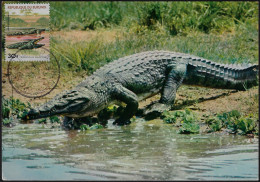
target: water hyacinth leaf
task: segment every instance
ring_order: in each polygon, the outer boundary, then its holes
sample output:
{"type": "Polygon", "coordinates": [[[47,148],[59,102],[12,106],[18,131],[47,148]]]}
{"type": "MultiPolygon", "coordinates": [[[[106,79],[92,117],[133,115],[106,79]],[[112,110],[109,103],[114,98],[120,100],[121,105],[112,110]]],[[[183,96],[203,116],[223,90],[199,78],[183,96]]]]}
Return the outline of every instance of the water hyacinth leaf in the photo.
{"type": "Polygon", "coordinates": [[[56,116],[51,116],[50,118],[50,122],[52,123],[56,123],[54,122],[59,123],[60,123],[60,119],[56,116]]]}
{"type": "Polygon", "coordinates": [[[80,128],[81,131],[85,131],[89,129],[90,128],[89,125],[86,124],[82,124],[80,127],[80,128]]]}
{"type": "Polygon", "coordinates": [[[38,121],[39,123],[43,123],[46,124],[47,123],[47,119],[45,118],[40,119],[38,121]]]}
{"type": "Polygon", "coordinates": [[[181,134],[194,134],[199,133],[200,129],[200,126],[198,124],[194,123],[183,123],[181,128],[180,128],[178,132],[181,134]]]}
{"type": "Polygon", "coordinates": [[[96,129],[100,129],[105,128],[100,124],[97,123],[93,125],[89,128],[91,130],[96,129]]]}

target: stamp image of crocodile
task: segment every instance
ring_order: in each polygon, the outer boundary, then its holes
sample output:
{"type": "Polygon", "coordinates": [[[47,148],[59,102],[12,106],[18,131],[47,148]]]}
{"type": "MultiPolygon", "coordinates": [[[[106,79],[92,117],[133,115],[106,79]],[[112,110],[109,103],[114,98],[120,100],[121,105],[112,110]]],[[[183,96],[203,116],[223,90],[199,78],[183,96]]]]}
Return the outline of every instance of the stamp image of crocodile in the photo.
{"type": "Polygon", "coordinates": [[[11,36],[24,35],[36,34],[40,34],[46,30],[47,29],[41,29],[33,28],[32,30],[24,31],[20,31],[7,33],[7,36],[11,36]]]}
{"type": "Polygon", "coordinates": [[[175,100],[177,90],[181,84],[187,84],[215,88],[244,90],[258,84],[258,65],[244,64],[232,64],[226,65],[207,60],[203,58],[186,54],[167,51],[149,51],[139,53],[124,57],[107,64],[99,69],[71,90],[62,92],[46,103],[35,109],[31,109],[27,115],[22,119],[26,120],[30,120],[47,117],[55,115],[63,115],[67,121],[73,118],[82,118],[92,116],[113,103],[122,102],[127,104],[122,114],[113,124],[124,125],[130,123],[130,118],[134,116],[138,109],[138,102],[161,92],[161,98],[156,102],[144,109],[143,114],[146,115],[160,113],[166,110],[170,110],[175,100]]]}
{"type": "Polygon", "coordinates": [[[39,48],[45,45],[46,44],[36,44],[40,41],[44,39],[44,37],[41,37],[37,39],[30,39],[26,41],[16,43],[6,46],[6,48],[11,49],[17,49],[21,50],[28,49],[34,49],[39,48]]]}
{"type": "Polygon", "coordinates": [[[5,61],[50,61],[51,56],[49,51],[50,49],[50,30],[49,26],[50,18],[50,3],[40,3],[37,6],[33,3],[5,3],[5,25],[4,29],[5,41],[5,61]]]}

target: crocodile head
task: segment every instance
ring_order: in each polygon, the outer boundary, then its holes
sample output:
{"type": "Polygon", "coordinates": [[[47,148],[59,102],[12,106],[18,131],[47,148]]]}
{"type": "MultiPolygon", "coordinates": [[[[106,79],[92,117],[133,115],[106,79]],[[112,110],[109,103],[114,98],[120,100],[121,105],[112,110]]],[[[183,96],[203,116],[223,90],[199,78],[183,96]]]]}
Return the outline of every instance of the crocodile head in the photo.
{"type": "Polygon", "coordinates": [[[34,44],[36,44],[40,41],[44,39],[44,37],[40,37],[40,38],[32,40],[30,41],[34,44]]]}
{"type": "Polygon", "coordinates": [[[79,89],[75,90],[65,91],[57,95],[51,100],[46,103],[35,109],[32,109],[21,119],[26,120],[30,120],[48,117],[56,115],[62,115],[72,117],[81,117],[91,115],[96,109],[94,100],[95,101],[97,97],[95,96],[94,92],[91,91],[87,89],[82,90],[79,89]]]}
{"type": "Polygon", "coordinates": [[[39,48],[45,45],[46,44],[36,44],[43,39],[45,38],[43,37],[41,37],[37,39],[32,39],[27,42],[27,43],[22,46],[19,47],[20,50],[28,49],[32,49],[39,48]]]}

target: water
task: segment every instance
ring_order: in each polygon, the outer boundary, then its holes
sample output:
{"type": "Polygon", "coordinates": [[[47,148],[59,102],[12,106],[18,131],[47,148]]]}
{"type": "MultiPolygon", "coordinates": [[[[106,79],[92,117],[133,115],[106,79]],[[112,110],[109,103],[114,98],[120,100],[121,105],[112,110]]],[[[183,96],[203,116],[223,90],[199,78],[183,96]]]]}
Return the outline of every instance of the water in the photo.
{"type": "Polygon", "coordinates": [[[139,121],[128,126],[119,127],[113,126],[109,123],[108,128],[99,130],[82,132],[78,131],[64,131],[58,127],[51,128],[49,125],[26,124],[20,124],[12,128],[3,128],[2,139],[2,173],[4,179],[13,180],[258,180],[258,141],[241,136],[219,134],[207,134],[185,135],[177,134],[177,129],[169,125],[163,124],[159,121],[143,122],[139,121]]]}

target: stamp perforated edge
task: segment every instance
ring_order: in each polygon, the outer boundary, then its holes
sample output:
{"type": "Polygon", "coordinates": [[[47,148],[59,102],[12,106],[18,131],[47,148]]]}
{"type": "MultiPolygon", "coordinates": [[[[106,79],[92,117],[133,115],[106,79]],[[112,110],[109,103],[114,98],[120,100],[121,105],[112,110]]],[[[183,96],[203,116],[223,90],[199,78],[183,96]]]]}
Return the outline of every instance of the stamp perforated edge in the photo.
{"type": "Polygon", "coordinates": [[[49,43],[49,51],[51,51],[51,43],[50,39],[51,41],[50,34],[51,36],[50,29],[50,22],[51,18],[50,11],[51,7],[50,3],[30,3],[32,2],[28,3],[23,3],[21,2],[17,3],[13,3],[3,2],[3,4],[2,4],[4,9],[5,10],[1,12],[2,14],[3,20],[2,18],[3,22],[3,26],[4,24],[3,29],[5,30],[1,32],[4,32],[2,35],[4,39],[4,58],[3,60],[7,62],[11,61],[22,62],[39,61],[44,61],[42,62],[49,61],[50,61],[50,56],[49,59],[44,60],[40,58],[39,59],[23,60],[17,60],[13,59],[9,60],[5,59],[7,58],[6,55],[6,21],[5,23],[6,19],[5,17],[6,13],[6,5],[11,5],[9,4],[18,5],[22,5],[20,6],[29,5],[27,4],[34,5],[32,4],[36,5],[45,4],[49,6],[48,10],[49,12],[48,11],[49,17],[49,41],[48,39],[49,43]]]}

